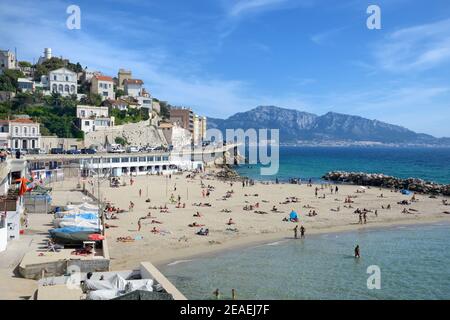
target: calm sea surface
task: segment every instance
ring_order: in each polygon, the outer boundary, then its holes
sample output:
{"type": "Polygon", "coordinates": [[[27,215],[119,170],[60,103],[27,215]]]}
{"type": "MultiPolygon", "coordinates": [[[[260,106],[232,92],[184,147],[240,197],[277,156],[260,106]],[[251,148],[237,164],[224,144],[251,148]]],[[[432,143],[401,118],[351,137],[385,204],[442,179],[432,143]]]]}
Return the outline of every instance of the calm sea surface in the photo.
{"type": "Polygon", "coordinates": [[[416,177],[436,182],[450,184],[450,148],[443,149],[439,148],[360,148],[308,147],[280,147],[280,166],[278,174],[274,176],[260,176],[259,165],[243,165],[238,168],[240,174],[256,179],[272,180],[277,177],[281,180],[286,180],[290,178],[318,179],[328,172],[333,170],[352,171],[360,171],[370,173],[382,173],[402,178],[416,177]]]}
{"type": "Polygon", "coordinates": [[[236,288],[239,299],[450,299],[450,224],[433,224],[435,225],[395,227],[384,229],[310,236],[303,240],[284,240],[264,245],[220,253],[214,256],[194,259],[190,261],[182,261],[164,266],[161,270],[183,294],[192,299],[212,299],[212,292],[218,287],[223,294],[223,298],[230,298],[232,288],[236,288]],[[366,269],[372,265],[377,265],[381,272],[381,289],[368,290],[367,285],[368,274],[366,269]],[[362,258],[354,259],[352,255],[355,244],[360,244],[362,258]]]}

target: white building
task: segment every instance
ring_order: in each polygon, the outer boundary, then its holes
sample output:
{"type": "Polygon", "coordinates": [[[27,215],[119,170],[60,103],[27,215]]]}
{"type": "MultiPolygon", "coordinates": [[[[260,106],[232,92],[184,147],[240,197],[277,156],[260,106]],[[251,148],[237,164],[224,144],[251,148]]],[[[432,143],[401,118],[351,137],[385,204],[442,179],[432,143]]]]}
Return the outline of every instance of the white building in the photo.
{"type": "Polygon", "coordinates": [[[74,72],[66,68],[61,68],[49,72],[48,78],[48,82],[49,90],[53,93],[58,93],[64,96],[68,96],[73,94],[77,94],[77,74],[74,72]]]}
{"type": "Polygon", "coordinates": [[[40,148],[40,127],[39,123],[34,122],[30,119],[23,118],[25,119],[5,120],[0,120],[0,147],[6,148],[10,148],[14,150],[19,149],[35,149],[40,148]]]}
{"type": "Polygon", "coordinates": [[[126,79],[125,78],[124,83],[125,94],[131,97],[135,98],[143,95],[143,81],[139,79],[126,79]]]}
{"type": "Polygon", "coordinates": [[[39,64],[41,64],[46,61],[51,59],[52,57],[52,52],[51,48],[45,48],[44,51],[44,55],[40,57],[39,56],[38,63],[39,64]]]}
{"type": "Polygon", "coordinates": [[[15,55],[12,51],[8,50],[0,50],[0,75],[4,70],[11,69],[17,69],[17,61],[15,55]]]}
{"type": "Polygon", "coordinates": [[[91,82],[92,78],[95,76],[100,76],[103,74],[99,71],[97,71],[85,69],[81,77],[81,81],[86,82],[91,82]]]}
{"type": "Polygon", "coordinates": [[[114,117],[109,117],[108,107],[87,106],[83,105],[78,105],[76,110],[78,121],[78,125],[81,130],[86,133],[105,129],[114,126],[114,117]]]}
{"type": "Polygon", "coordinates": [[[23,92],[33,92],[35,89],[35,85],[33,81],[26,78],[18,78],[17,82],[18,84],[18,88],[23,92]]]}
{"type": "Polygon", "coordinates": [[[98,94],[101,96],[103,101],[107,99],[111,99],[114,100],[115,98],[114,87],[114,82],[112,78],[108,76],[98,75],[94,75],[91,80],[91,93],[98,94]]]}

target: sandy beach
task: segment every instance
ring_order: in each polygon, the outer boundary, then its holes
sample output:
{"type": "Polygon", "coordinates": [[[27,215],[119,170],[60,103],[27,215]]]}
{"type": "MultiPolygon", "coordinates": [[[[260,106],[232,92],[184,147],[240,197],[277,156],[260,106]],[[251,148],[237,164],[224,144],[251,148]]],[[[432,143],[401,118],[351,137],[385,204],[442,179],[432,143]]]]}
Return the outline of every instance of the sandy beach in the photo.
{"type": "MultiPolygon", "coordinates": [[[[106,220],[109,227],[106,231],[106,235],[109,240],[112,270],[134,268],[139,262],[149,260],[158,265],[199,255],[210,254],[223,250],[294,237],[294,227],[303,225],[306,230],[306,236],[310,234],[358,230],[404,224],[433,223],[439,221],[450,221],[450,215],[442,213],[450,208],[442,203],[443,197],[431,198],[427,195],[415,195],[416,201],[408,205],[397,204],[403,200],[411,200],[411,195],[407,196],[387,189],[369,188],[364,189],[354,185],[339,185],[337,195],[334,186],[281,184],[268,184],[257,182],[252,186],[243,187],[241,182],[232,183],[218,180],[211,175],[198,175],[194,178],[186,178],[188,172],[170,177],[163,176],[147,176],[133,177],[133,185],[130,184],[130,177],[122,177],[121,182],[127,186],[110,187],[107,180],[101,182],[100,193],[101,198],[116,207],[127,211],[117,215],[117,219],[106,220]],[[357,208],[368,210],[366,217],[367,223],[359,224],[359,214],[354,213],[357,208]],[[298,213],[299,222],[283,221],[293,209],[298,213]],[[209,236],[201,236],[196,234],[202,227],[209,229],[209,236]],[[134,239],[128,242],[117,241],[117,237],[134,239]],[[162,212],[159,207],[167,207],[169,212],[162,212]],[[253,210],[244,210],[244,206],[253,206],[253,210]],[[134,203],[134,208],[129,211],[130,201],[134,203]],[[310,211],[315,211],[317,215],[307,216],[310,211]],[[139,232],[138,221],[141,217],[141,229],[139,232]],[[349,196],[352,203],[344,203],[349,196]],[[190,227],[194,222],[202,226],[190,227]],[[180,197],[181,208],[176,208],[180,197]],[[289,197],[295,197],[293,202],[289,202],[289,197]],[[228,226],[231,217],[234,224],[228,226]],[[206,195],[209,184],[210,196],[206,195]],[[318,187],[317,198],[314,192],[318,187]],[[406,208],[410,213],[403,213],[406,208]],[[278,210],[272,211],[274,205],[278,210]],[[198,212],[200,217],[193,216],[198,212]],[[203,206],[206,202],[211,206],[203,206]],[[155,228],[158,232],[151,232],[155,228]]],[[[85,180],[86,188],[97,196],[98,188],[97,179],[85,180]]],[[[67,190],[79,180],[68,180],[58,183],[67,190]]]]}

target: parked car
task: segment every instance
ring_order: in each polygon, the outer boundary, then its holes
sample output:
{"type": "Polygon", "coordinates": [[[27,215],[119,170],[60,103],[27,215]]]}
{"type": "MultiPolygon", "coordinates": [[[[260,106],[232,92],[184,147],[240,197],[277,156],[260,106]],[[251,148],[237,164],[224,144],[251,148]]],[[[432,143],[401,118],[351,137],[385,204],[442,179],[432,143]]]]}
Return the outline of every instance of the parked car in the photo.
{"type": "Polygon", "coordinates": [[[74,154],[81,154],[81,150],[75,149],[70,149],[72,150],[68,150],[67,149],[66,154],[76,155],[74,154]]]}
{"type": "Polygon", "coordinates": [[[127,152],[131,153],[135,153],[140,151],[139,147],[135,146],[130,146],[127,148],[127,152]]]}
{"type": "Polygon", "coordinates": [[[34,148],[36,149],[30,149],[28,150],[28,154],[46,154],[46,151],[42,149],[38,148],[34,148]]]}
{"type": "Polygon", "coordinates": [[[53,148],[50,150],[50,154],[63,154],[65,153],[63,148],[53,148]]]}
{"type": "Polygon", "coordinates": [[[88,148],[84,148],[82,149],[81,150],[81,154],[95,154],[98,152],[94,149],[88,148]]]}

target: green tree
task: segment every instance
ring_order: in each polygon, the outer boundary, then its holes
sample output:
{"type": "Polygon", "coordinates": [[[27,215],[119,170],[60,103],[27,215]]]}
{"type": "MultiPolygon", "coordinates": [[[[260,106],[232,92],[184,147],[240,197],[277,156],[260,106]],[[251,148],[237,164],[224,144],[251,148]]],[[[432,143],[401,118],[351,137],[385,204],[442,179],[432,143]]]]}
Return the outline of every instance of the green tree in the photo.
{"type": "Polygon", "coordinates": [[[115,139],[115,143],[119,144],[123,146],[127,145],[128,143],[126,139],[122,137],[116,137],[115,139]]]}
{"type": "Polygon", "coordinates": [[[125,91],[121,89],[118,89],[115,91],[116,99],[122,96],[125,96],[125,91]]]}
{"type": "Polygon", "coordinates": [[[3,72],[0,76],[0,91],[5,91],[16,92],[18,88],[18,84],[17,82],[18,78],[24,77],[24,74],[19,70],[8,69],[3,71],[3,72]]]}
{"type": "Polygon", "coordinates": [[[19,61],[18,63],[19,67],[25,68],[29,67],[30,69],[32,66],[32,64],[26,61],[19,61]]]}

